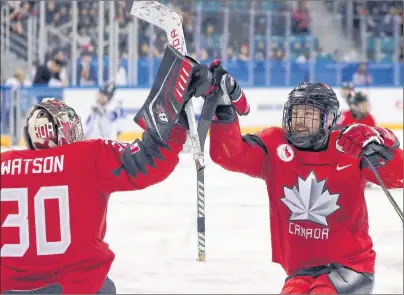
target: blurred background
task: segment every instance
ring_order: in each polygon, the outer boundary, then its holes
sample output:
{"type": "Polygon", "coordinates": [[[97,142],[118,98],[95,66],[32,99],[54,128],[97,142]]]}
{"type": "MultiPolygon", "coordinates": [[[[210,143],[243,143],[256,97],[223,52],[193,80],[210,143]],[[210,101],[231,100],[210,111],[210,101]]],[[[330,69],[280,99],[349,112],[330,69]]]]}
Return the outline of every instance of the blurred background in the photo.
{"type": "MultiPolygon", "coordinates": [[[[338,1],[230,0],[172,0],[163,2],[183,15],[183,26],[189,54],[204,63],[216,58],[222,59],[225,67],[233,74],[243,87],[290,87],[304,81],[320,81],[333,86],[340,86],[342,82],[353,82],[356,86],[377,87],[395,87],[403,85],[403,1],[358,1],[342,0],[338,1]]],[[[151,87],[162,55],[167,44],[167,39],[163,31],[126,13],[124,1],[80,1],[49,0],[45,1],[1,1],[1,39],[2,133],[10,132],[10,123],[5,114],[13,100],[18,99],[18,112],[24,113],[28,105],[34,101],[46,96],[61,98],[65,87],[97,87],[107,81],[114,80],[121,87],[151,87]]]]}

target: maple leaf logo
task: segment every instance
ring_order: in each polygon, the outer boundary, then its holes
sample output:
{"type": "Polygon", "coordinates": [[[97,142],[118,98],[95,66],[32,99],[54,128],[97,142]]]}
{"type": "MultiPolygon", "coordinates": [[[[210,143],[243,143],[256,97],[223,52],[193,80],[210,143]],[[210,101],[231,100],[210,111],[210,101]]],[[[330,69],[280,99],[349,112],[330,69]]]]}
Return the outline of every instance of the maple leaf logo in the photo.
{"type": "Polygon", "coordinates": [[[318,182],[313,171],[305,180],[299,177],[298,178],[298,189],[295,185],[293,188],[284,187],[284,196],[281,200],[289,209],[292,212],[290,220],[308,220],[323,225],[328,226],[327,217],[339,209],[340,207],[337,203],[340,194],[330,194],[328,189],[324,191],[326,180],[318,182]]]}

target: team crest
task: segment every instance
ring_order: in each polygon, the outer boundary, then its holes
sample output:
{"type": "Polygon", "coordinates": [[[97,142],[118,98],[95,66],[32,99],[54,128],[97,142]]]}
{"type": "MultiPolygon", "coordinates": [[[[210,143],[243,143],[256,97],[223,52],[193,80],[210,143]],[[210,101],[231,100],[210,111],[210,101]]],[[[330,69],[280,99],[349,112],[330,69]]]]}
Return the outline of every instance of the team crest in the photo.
{"type": "Polygon", "coordinates": [[[306,179],[299,177],[296,185],[291,188],[284,186],[284,196],[281,200],[288,208],[291,212],[290,221],[300,221],[307,220],[324,226],[328,226],[327,218],[341,207],[337,203],[340,195],[337,193],[330,193],[326,186],[326,180],[321,181],[317,180],[314,172],[311,172],[306,179]]]}
{"type": "Polygon", "coordinates": [[[159,119],[160,121],[160,122],[164,123],[168,123],[169,121],[165,110],[163,106],[161,105],[157,105],[156,107],[156,111],[159,119]]]}
{"type": "Polygon", "coordinates": [[[290,162],[294,157],[294,152],[291,146],[287,144],[281,144],[281,145],[277,147],[277,153],[280,159],[286,162],[290,162]]]}

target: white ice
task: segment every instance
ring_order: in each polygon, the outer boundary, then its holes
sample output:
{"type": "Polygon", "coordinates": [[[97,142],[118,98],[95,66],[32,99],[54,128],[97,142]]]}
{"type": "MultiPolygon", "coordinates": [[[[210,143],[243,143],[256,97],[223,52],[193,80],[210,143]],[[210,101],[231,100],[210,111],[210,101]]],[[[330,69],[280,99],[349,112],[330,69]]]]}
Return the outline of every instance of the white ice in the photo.
{"type": "MultiPolygon", "coordinates": [[[[207,159],[205,176],[206,204],[206,238],[207,260],[204,264],[197,261],[196,208],[196,174],[191,155],[182,154],[179,165],[171,176],[164,182],[142,191],[114,194],[110,200],[108,219],[107,242],[117,255],[109,276],[116,282],[118,293],[217,293],[258,293],[275,294],[280,292],[286,275],[280,266],[271,262],[271,254],[268,212],[268,201],[264,182],[243,175],[225,171],[207,159]]],[[[381,188],[373,187],[366,192],[370,223],[370,230],[377,256],[375,294],[403,294],[403,225],[381,188]]],[[[396,201],[403,208],[403,190],[390,190],[396,201]]],[[[403,132],[398,132],[401,141],[403,132]]]]}

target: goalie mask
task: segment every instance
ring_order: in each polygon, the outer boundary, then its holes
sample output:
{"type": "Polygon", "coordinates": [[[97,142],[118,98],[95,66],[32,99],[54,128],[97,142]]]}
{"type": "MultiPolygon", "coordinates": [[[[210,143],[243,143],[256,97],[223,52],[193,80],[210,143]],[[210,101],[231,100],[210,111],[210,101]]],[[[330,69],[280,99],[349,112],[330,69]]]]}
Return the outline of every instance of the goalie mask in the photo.
{"type": "Polygon", "coordinates": [[[45,149],[81,141],[83,138],[83,133],[81,119],[73,109],[61,101],[50,98],[42,99],[42,102],[31,107],[26,114],[25,124],[23,132],[24,137],[27,148],[32,150],[41,149],[45,149]]]}
{"type": "Polygon", "coordinates": [[[290,143],[296,147],[302,149],[317,150],[321,150],[327,145],[329,136],[333,129],[339,116],[338,111],[339,107],[339,103],[335,93],[328,85],[321,83],[301,83],[289,93],[288,99],[284,107],[283,116],[283,128],[290,143]]]}

